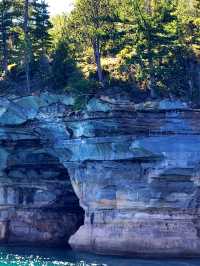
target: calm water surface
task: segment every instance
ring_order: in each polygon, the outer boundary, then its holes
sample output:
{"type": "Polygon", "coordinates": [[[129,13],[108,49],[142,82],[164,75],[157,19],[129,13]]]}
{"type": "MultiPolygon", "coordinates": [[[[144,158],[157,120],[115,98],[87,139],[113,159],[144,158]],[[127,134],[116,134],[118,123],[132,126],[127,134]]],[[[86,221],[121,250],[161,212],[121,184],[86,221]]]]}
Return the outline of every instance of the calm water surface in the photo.
{"type": "Polygon", "coordinates": [[[68,266],[200,266],[200,260],[161,260],[163,261],[155,260],[147,260],[131,259],[112,257],[98,256],[90,254],[71,252],[73,251],[67,251],[64,249],[53,249],[43,248],[45,249],[37,248],[28,248],[0,247],[0,266],[5,265],[10,265],[15,266],[19,265],[26,266],[63,266],[67,265],[68,266]]]}

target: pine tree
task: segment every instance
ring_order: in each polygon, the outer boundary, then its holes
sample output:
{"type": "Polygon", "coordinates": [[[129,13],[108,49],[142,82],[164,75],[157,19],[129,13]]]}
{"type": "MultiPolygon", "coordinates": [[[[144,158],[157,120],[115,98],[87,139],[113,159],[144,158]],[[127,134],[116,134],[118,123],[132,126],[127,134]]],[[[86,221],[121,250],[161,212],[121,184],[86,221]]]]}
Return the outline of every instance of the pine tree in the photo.
{"type": "Polygon", "coordinates": [[[52,26],[49,19],[48,5],[47,5],[45,0],[34,0],[32,4],[32,9],[31,16],[30,21],[31,19],[31,30],[30,28],[32,43],[33,53],[36,59],[46,54],[47,51],[51,44],[51,38],[49,32],[49,31],[52,26]]]}
{"type": "Polygon", "coordinates": [[[61,41],[57,44],[56,49],[54,53],[52,58],[53,58],[52,68],[53,76],[53,82],[55,86],[59,89],[62,89],[67,83],[72,74],[75,70],[75,65],[70,55],[70,51],[65,40],[59,40],[61,41]]]}
{"type": "Polygon", "coordinates": [[[200,0],[196,0],[194,4],[194,14],[192,20],[191,18],[189,22],[190,30],[191,40],[192,44],[198,46],[199,50],[200,48],[200,0]]]}
{"type": "Polygon", "coordinates": [[[181,52],[179,45],[177,30],[177,18],[174,13],[175,11],[173,3],[169,0],[151,1],[148,2],[148,10],[145,5],[147,1],[133,0],[132,2],[132,6],[134,14],[133,38],[133,42],[135,53],[131,61],[135,66],[136,70],[136,79],[150,90],[152,96],[154,97],[156,93],[164,90],[168,91],[169,81],[171,79],[170,87],[175,89],[175,87],[180,89],[182,92],[183,86],[182,81],[178,82],[178,76],[175,80],[172,75],[174,71],[180,73],[181,76],[184,68],[181,64],[177,64],[176,60],[181,52]],[[176,65],[180,69],[173,69],[176,65]]]}
{"type": "Polygon", "coordinates": [[[24,39],[24,61],[26,77],[27,91],[30,92],[30,64],[31,58],[30,60],[31,54],[30,42],[29,29],[29,22],[30,18],[29,16],[30,0],[24,0],[24,19],[23,23],[24,39]]]}
{"type": "Polygon", "coordinates": [[[9,43],[9,39],[11,34],[11,30],[13,26],[13,14],[14,16],[13,9],[13,4],[12,6],[13,1],[11,0],[2,0],[0,3],[0,41],[2,57],[2,67],[5,74],[7,73],[8,69],[9,53],[8,49],[9,43]]]}
{"type": "Polygon", "coordinates": [[[97,69],[98,79],[100,83],[104,86],[103,69],[102,71],[101,59],[102,45],[109,35],[111,22],[110,17],[113,13],[113,6],[111,0],[77,0],[75,9],[73,13],[72,19],[74,24],[74,28],[76,29],[77,38],[82,42],[88,47],[88,46],[92,47],[95,61],[97,69]]]}

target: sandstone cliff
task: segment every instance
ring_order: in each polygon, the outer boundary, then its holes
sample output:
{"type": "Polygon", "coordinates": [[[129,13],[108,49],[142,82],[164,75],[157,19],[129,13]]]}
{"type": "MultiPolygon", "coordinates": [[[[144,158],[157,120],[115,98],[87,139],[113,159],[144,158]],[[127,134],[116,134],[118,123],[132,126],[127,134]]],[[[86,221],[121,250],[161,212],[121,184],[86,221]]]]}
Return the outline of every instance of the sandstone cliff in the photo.
{"type": "Polygon", "coordinates": [[[32,242],[40,240],[46,242],[66,240],[71,236],[69,243],[75,249],[90,251],[106,254],[153,256],[171,255],[184,256],[200,255],[199,191],[200,147],[200,111],[191,109],[186,104],[179,101],[172,102],[167,100],[135,104],[130,94],[117,94],[103,93],[90,100],[82,112],[73,112],[74,99],[70,96],[52,95],[45,93],[38,96],[31,96],[19,99],[13,98],[9,100],[1,99],[0,104],[1,145],[0,154],[1,176],[0,187],[2,191],[0,199],[1,209],[0,216],[1,220],[0,233],[2,241],[13,241],[17,242],[26,240],[29,235],[32,242]],[[75,233],[81,223],[82,214],[79,205],[85,210],[84,225],[75,233]]]}
{"type": "Polygon", "coordinates": [[[47,108],[53,108],[58,100],[44,94],[41,98],[33,96],[22,98],[4,99],[0,98],[0,200],[0,241],[4,243],[9,243],[41,245],[67,245],[69,237],[77,230],[82,223],[83,219],[83,212],[79,205],[78,200],[72,188],[68,171],[60,162],[58,157],[51,150],[50,139],[43,132],[43,127],[52,127],[52,130],[57,128],[56,121],[56,116],[54,122],[49,120],[44,123],[40,115],[48,112],[47,108]]]}

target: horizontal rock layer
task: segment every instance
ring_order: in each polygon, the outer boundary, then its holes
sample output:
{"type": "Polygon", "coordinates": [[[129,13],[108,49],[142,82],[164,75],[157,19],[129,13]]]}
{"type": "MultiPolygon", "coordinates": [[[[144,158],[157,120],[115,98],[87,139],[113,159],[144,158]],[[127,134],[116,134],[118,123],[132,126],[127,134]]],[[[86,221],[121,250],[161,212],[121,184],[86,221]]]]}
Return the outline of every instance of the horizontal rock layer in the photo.
{"type": "MultiPolygon", "coordinates": [[[[94,109],[94,100],[92,100],[93,109],[90,108],[82,118],[74,122],[70,122],[70,127],[73,131],[75,140],[67,140],[64,144],[68,156],[64,163],[68,168],[74,188],[85,211],[85,220],[84,224],[75,235],[70,238],[70,243],[73,248],[80,250],[88,250],[103,254],[138,256],[200,256],[199,217],[199,206],[200,146],[200,131],[199,124],[200,114],[199,110],[192,110],[183,103],[165,101],[132,105],[132,109],[124,104],[122,109],[122,102],[118,112],[116,102],[111,108],[104,109],[98,105],[94,109]],[[80,163],[78,164],[70,165],[68,161],[80,163]]],[[[104,105],[108,103],[104,101],[104,105]]]]}
{"type": "MultiPolygon", "coordinates": [[[[72,187],[68,171],[60,162],[58,157],[53,151],[50,144],[51,139],[43,133],[45,125],[44,121],[37,118],[46,112],[39,112],[43,108],[48,108],[49,105],[63,104],[58,98],[45,94],[39,98],[38,96],[31,96],[18,99],[13,99],[9,100],[3,99],[0,100],[0,174],[0,242],[5,243],[41,245],[67,245],[69,237],[79,228],[83,221],[83,212],[79,205],[78,199],[75,194],[72,187]],[[39,126],[41,122],[43,126],[39,126]]],[[[52,128],[50,135],[57,126],[54,122],[47,121],[48,127],[52,128]]],[[[61,100],[64,101],[64,96],[61,100]]]]}
{"type": "Polygon", "coordinates": [[[13,98],[9,101],[1,98],[0,126],[0,136],[2,143],[0,154],[1,173],[2,178],[0,184],[2,191],[2,213],[0,236],[11,241],[23,241],[26,237],[26,233],[22,232],[22,228],[28,228],[26,232],[33,232],[30,238],[32,242],[37,239],[49,242],[63,239],[67,240],[76,230],[81,223],[80,210],[76,196],[85,212],[84,224],[70,239],[70,244],[74,249],[83,250],[106,254],[152,256],[200,256],[199,196],[200,156],[200,127],[198,122],[200,118],[200,111],[189,108],[186,104],[179,101],[158,101],[135,104],[130,94],[116,95],[99,93],[97,97],[90,100],[84,110],[80,112],[75,112],[73,106],[74,102],[73,97],[69,96],[50,95],[46,93],[39,96],[31,96],[19,99],[13,98]],[[72,192],[71,183],[76,194],[72,192]],[[43,221],[46,214],[46,221],[44,225],[43,221]]]}

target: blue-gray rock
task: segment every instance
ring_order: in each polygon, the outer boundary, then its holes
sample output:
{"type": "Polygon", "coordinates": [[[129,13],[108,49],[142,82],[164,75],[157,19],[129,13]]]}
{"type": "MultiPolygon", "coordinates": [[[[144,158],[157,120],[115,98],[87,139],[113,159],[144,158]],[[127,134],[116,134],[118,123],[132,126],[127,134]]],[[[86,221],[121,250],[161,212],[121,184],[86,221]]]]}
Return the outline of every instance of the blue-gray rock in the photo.
{"type": "Polygon", "coordinates": [[[27,241],[31,243],[61,243],[61,239],[69,242],[72,248],[106,254],[152,256],[200,256],[199,218],[200,204],[200,111],[191,109],[187,104],[180,101],[165,100],[134,104],[133,98],[126,95],[121,96],[103,95],[91,99],[84,110],[78,113],[71,110],[74,100],[72,96],[53,95],[48,92],[39,96],[31,96],[21,99],[6,100],[0,98],[0,140],[1,144],[0,155],[1,160],[0,167],[0,240],[17,243],[27,241]],[[83,216],[80,206],[85,210],[84,225],[81,220],[83,216]]]}

